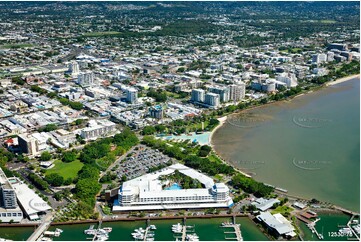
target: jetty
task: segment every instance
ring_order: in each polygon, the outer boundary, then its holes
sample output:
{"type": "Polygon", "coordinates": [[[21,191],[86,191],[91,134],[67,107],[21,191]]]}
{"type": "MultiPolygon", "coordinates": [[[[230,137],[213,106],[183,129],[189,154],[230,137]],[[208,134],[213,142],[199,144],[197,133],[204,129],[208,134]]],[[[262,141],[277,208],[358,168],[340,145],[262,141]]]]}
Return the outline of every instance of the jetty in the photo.
{"type": "Polygon", "coordinates": [[[337,206],[334,205],[333,208],[337,210],[342,211],[342,212],[353,216],[358,215],[359,215],[359,214],[350,210],[337,206]]]}
{"type": "Polygon", "coordinates": [[[148,225],[145,230],[144,237],[143,241],[146,241],[147,240],[147,236],[150,229],[150,228],[148,225]]]}
{"type": "Polygon", "coordinates": [[[320,220],[319,218],[317,219],[313,222],[307,224],[307,225],[310,229],[312,233],[315,233],[320,240],[323,240],[324,238],[322,234],[318,233],[318,232],[315,227],[317,221],[318,222],[320,220]]]}
{"type": "MultiPolygon", "coordinates": [[[[101,227],[102,221],[99,221],[97,230],[96,231],[94,234],[93,239],[92,237],[92,241],[95,241],[97,237],[97,232],[100,228],[101,230],[101,227]]],[[[93,227],[94,229],[94,226],[93,227]]]]}
{"type": "Polygon", "coordinates": [[[243,241],[243,239],[240,228],[240,224],[230,223],[225,223],[227,224],[222,224],[221,227],[226,228],[232,228],[235,230],[233,231],[226,231],[223,233],[228,234],[235,234],[236,236],[236,238],[229,238],[225,237],[226,240],[234,240],[236,239],[238,241],[243,241]]]}
{"type": "Polygon", "coordinates": [[[35,241],[39,240],[39,239],[44,232],[50,227],[53,214],[54,213],[48,213],[43,219],[42,223],[39,225],[27,240],[28,241],[35,241]]]}
{"type": "Polygon", "coordinates": [[[356,237],[358,241],[360,241],[360,237],[351,226],[353,220],[356,215],[352,215],[352,216],[349,221],[348,220],[347,226],[352,232],[355,237],[356,237]]]}
{"type": "Polygon", "coordinates": [[[185,241],[186,239],[186,225],[183,225],[182,230],[182,241],[185,241]]]}

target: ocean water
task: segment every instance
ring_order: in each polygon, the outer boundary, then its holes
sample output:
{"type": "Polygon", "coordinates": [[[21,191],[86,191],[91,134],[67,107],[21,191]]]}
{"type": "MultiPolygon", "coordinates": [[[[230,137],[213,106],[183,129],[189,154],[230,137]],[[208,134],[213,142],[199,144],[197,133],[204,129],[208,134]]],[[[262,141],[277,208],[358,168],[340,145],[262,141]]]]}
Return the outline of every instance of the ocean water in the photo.
{"type": "Polygon", "coordinates": [[[342,206],[355,211],[360,211],[360,119],[360,79],[354,79],[349,81],[322,89],[296,98],[290,101],[285,101],[267,105],[230,116],[225,124],[217,130],[213,136],[212,141],[216,152],[231,163],[252,175],[256,179],[288,190],[290,194],[297,195],[307,198],[314,198],[342,206]]]}

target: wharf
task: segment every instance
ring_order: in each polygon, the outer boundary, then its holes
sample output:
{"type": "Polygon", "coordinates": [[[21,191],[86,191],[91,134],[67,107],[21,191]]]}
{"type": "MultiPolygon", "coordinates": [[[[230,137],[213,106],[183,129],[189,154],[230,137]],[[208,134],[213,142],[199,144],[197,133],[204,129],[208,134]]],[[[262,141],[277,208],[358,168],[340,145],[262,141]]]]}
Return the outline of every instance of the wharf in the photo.
{"type": "Polygon", "coordinates": [[[227,228],[234,228],[234,232],[229,231],[223,232],[226,234],[235,234],[236,236],[236,238],[227,238],[227,237],[224,239],[228,240],[232,240],[236,239],[238,241],[243,241],[243,237],[242,237],[240,228],[240,224],[225,224],[227,225],[223,225],[220,227],[227,228]]]}
{"type": "Polygon", "coordinates": [[[358,241],[360,241],[360,237],[354,230],[351,226],[351,224],[353,220],[356,215],[352,215],[352,216],[349,221],[348,220],[347,226],[352,232],[355,237],[356,237],[358,241]]]}
{"type": "Polygon", "coordinates": [[[182,230],[182,241],[185,241],[186,237],[186,225],[183,225],[182,230]]]}
{"type": "Polygon", "coordinates": [[[48,213],[43,219],[42,223],[38,226],[31,236],[26,240],[29,241],[35,241],[39,240],[39,239],[44,232],[50,227],[53,214],[54,213],[48,213]]]}
{"type": "Polygon", "coordinates": [[[344,213],[352,215],[352,216],[359,215],[359,214],[350,210],[337,206],[333,206],[334,209],[344,212],[344,213]]]}
{"type": "Polygon", "coordinates": [[[316,219],[315,221],[307,224],[307,225],[310,229],[312,232],[313,233],[315,233],[320,240],[324,239],[323,235],[319,233],[318,232],[315,227],[316,223],[317,222],[321,219],[316,219]]]}
{"type": "Polygon", "coordinates": [[[145,230],[144,237],[143,241],[146,241],[148,233],[148,232],[150,228],[148,225],[145,230]]]}

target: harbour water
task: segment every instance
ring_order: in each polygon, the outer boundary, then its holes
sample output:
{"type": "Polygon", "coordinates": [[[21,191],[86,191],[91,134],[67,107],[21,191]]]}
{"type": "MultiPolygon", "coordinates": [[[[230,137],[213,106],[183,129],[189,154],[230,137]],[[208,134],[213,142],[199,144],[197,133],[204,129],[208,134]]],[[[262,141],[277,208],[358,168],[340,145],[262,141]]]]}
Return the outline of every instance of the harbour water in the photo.
{"type": "MultiPolygon", "coordinates": [[[[224,231],[232,231],[220,227],[221,223],[227,221],[227,218],[214,218],[210,219],[187,219],[187,225],[195,225],[195,232],[201,241],[225,241],[225,236],[224,231]]],[[[120,222],[111,222],[103,223],[101,227],[112,227],[113,229],[109,236],[109,241],[133,241],[131,234],[134,230],[140,227],[146,228],[146,221],[124,221],[120,222]]],[[[90,225],[95,225],[95,229],[97,226],[96,222],[93,224],[81,224],[69,225],[53,226],[48,229],[53,232],[55,228],[59,228],[63,230],[60,237],[55,237],[53,241],[83,241],[92,236],[84,235],[84,230],[89,228],[90,225]]],[[[155,236],[155,241],[174,241],[176,240],[171,230],[172,224],[182,223],[182,220],[173,219],[168,220],[155,220],[150,223],[156,225],[155,236]]],[[[241,229],[244,240],[249,241],[268,240],[267,238],[250,219],[245,217],[243,218],[237,218],[236,222],[241,224],[241,229]]],[[[15,240],[26,240],[30,235],[34,228],[22,228],[0,228],[0,237],[15,240]]],[[[233,235],[227,234],[227,238],[233,235]]]]}
{"type": "MultiPolygon", "coordinates": [[[[350,218],[351,217],[347,215],[342,213],[321,213],[320,212],[319,217],[321,220],[316,223],[316,228],[318,232],[324,236],[324,240],[329,241],[346,241],[348,237],[337,233],[338,232],[340,228],[339,226],[346,225],[350,218]]],[[[304,233],[304,240],[319,240],[317,236],[311,232],[309,228],[302,222],[300,222],[300,227],[304,233]]]]}
{"type": "MultiPolygon", "coordinates": [[[[194,225],[195,232],[199,237],[200,240],[207,241],[225,241],[225,235],[224,233],[225,229],[220,227],[221,223],[228,220],[224,218],[213,218],[211,219],[187,219],[186,225],[194,225]]],[[[109,236],[109,240],[113,241],[117,240],[122,241],[133,241],[131,234],[134,230],[140,227],[146,228],[146,221],[133,221],[131,222],[113,222],[103,223],[101,227],[112,227],[113,229],[109,236]]],[[[83,233],[84,230],[88,228],[92,224],[81,224],[77,225],[66,225],[53,227],[49,230],[55,230],[55,228],[59,228],[64,231],[59,238],[54,238],[54,240],[66,240],[64,241],[74,240],[78,241],[82,240],[86,240],[88,236],[83,233]]],[[[169,220],[155,220],[150,223],[156,225],[155,236],[155,241],[174,241],[176,240],[171,230],[172,224],[182,223],[182,220],[173,219],[169,220]]],[[[243,238],[250,241],[261,240],[267,240],[267,239],[252,221],[247,218],[237,218],[237,223],[241,223],[241,229],[243,238]]]]}
{"type": "Polygon", "coordinates": [[[0,238],[17,241],[26,241],[28,238],[33,233],[34,229],[33,227],[0,227],[0,238]]]}
{"type": "Polygon", "coordinates": [[[252,175],[256,179],[288,190],[290,194],[327,201],[332,203],[359,212],[360,196],[360,148],[359,123],[360,79],[355,79],[322,89],[318,91],[298,97],[290,101],[279,102],[250,110],[228,117],[227,122],[214,133],[212,143],[217,153],[228,161],[252,175]]]}

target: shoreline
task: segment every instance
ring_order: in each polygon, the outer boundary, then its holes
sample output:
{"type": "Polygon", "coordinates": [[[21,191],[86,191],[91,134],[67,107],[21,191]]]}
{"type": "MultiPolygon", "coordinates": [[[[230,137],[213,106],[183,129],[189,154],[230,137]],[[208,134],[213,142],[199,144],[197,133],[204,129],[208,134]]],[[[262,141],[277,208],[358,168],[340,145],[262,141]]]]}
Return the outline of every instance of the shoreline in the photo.
{"type": "MultiPolygon", "coordinates": [[[[360,78],[360,74],[354,74],[356,75],[352,75],[337,79],[338,80],[327,82],[320,86],[311,89],[306,92],[287,98],[282,100],[269,102],[265,104],[249,107],[242,110],[237,111],[218,118],[218,120],[222,120],[218,126],[212,131],[212,135],[210,137],[210,143],[214,153],[223,161],[227,164],[231,166],[236,170],[243,174],[245,174],[245,172],[236,167],[229,161],[225,159],[220,155],[219,155],[215,149],[215,147],[212,143],[212,140],[214,132],[218,129],[223,126],[227,119],[229,115],[240,114],[240,113],[252,110],[256,108],[259,108],[274,104],[279,102],[283,102],[285,101],[290,102],[295,98],[303,96],[305,96],[308,94],[315,93],[318,91],[328,87],[343,83],[358,78],[360,78]]],[[[248,177],[253,177],[251,176],[247,174],[248,177]]]]}
{"type": "Polygon", "coordinates": [[[231,166],[232,167],[238,172],[247,177],[252,177],[252,176],[243,171],[232,164],[231,164],[224,159],[216,152],[212,143],[211,143],[213,135],[216,131],[218,129],[223,126],[223,124],[227,121],[228,115],[224,116],[221,117],[216,119],[220,122],[213,130],[212,130],[210,135],[209,136],[209,140],[208,142],[211,147],[213,152],[217,155],[220,160],[224,163],[231,166]]]}
{"type": "Polygon", "coordinates": [[[220,122],[213,130],[212,130],[209,136],[208,144],[209,142],[209,144],[212,148],[214,151],[214,148],[212,142],[211,143],[214,134],[217,130],[218,129],[223,126],[223,125],[226,121],[228,117],[228,115],[224,116],[221,117],[216,119],[220,122]]]}
{"type": "Polygon", "coordinates": [[[360,74],[357,74],[353,75],[341,78],[334,81],[330,81],[326,83],[326,87],[335,85],[351,80],[355,78],[360,78],[360,74]]]}

